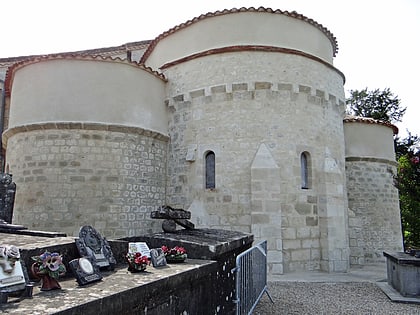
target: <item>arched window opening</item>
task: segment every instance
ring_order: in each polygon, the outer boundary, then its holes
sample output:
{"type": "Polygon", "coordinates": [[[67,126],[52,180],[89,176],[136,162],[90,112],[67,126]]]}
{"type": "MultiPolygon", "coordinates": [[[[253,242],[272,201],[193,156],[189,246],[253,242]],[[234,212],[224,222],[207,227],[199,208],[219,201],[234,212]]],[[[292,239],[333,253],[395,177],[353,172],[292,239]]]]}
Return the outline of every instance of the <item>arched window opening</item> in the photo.
{"type": "Polygon", "coordinates": [[[304,189],[309,189],[310,187],[310,177],[311,173],[310,166],[310,156],[308,152],[303,152],[300,157],[301,169],[301,188],[304,189]]]}
{"type": "Polygon", "coordinates": [[[205,188],[208,189],[214,189],[215,187],[215,156],[214,152],[210,151],[206,153],[205,158],[205,188]]]}

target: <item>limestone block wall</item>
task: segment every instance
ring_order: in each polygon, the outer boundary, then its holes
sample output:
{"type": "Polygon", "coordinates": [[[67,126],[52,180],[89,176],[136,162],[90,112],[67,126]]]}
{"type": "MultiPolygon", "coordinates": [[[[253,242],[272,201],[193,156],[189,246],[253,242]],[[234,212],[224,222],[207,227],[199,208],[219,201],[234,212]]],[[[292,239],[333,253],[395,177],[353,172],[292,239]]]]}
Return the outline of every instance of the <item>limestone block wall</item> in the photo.
{"type": "Polygon", "coordinates": [[[92,225],[103,235],[111,239],[160,231],[160,222],[150,219],[150,212],[165,202],[165,175],[167,138],[136,128],[119,127],[114,126],[110,127],[92,124],[70,124],[40,125],[8,131],[7,162],[17,186],[17,191],[14,212],[14,222],[35,230],[60,231],[77,237],[81,225],[92,225]]]}
{"type": "Polygon", "coordinates": [[[398,192],[393,183],[397,170],[393,141],[393,126],[370,120],[360,118],[358,119],[345,119],[346,165],[346,171],[349,213],[349,235],[351,264],[358,265],[380,261],[384,261],[383,251],[402,251],[403,247],[398,192]]]}
{"type": "Polygon", "coordinates": [[[344,95],[341,76],[338,72],[312,60],[298,56],[283,54],[255,52],[241,52],[210,55],[169,67],[164,72],[169,81],[167,85],[170,135],[167,198],[170,205],[189,209],[197,226],[238,230],[251,233],[252,220],[257,212],[267,211],[266,216],[259,216],[265,223],[252,231],[257,239],[268,239],[271,253],[277,252],[277,261],[271,260],[273,264],[277,263],[276,272],[284,271],[325,269],[331,271],[347,270],[348,264],[348,239],[346,235],[347,209],[344,180],[344,152],[342,119],[344,111],[344,95]],[[255,208],[251,201],[258,198],[251,189],[251,165],[262,143],[266,146],[279,170],[277,179],[278,191],[273,203],[268,202],[265,210],[255,208]],[[216,189],[205,189],[205,170],[204,157],[207,151],[215,152],[216,168],[216,189]],[[300,156],[302,152],[310,152],[312,185],[309,189],[301,189],[300,156]]]}
{"type": "Polygon", "coordinates": [[[158,222],[149,221],[150,212],[165,202],[167,133],[167,116],[164,101],[165,79],[160,75],[138,64],[118,59],[84,56],[66,55],[39,57],[23,61],[15,65],[9,79],[12,84],[8,129],[3,133],[3,143],[6,148],[6,167],[13,176],[18,188],[15,201],[14,222],[34,229],[61,231],[76,236],[81,225],[91,225],[109,238],[125,237],[160,230],[158,222]]]}

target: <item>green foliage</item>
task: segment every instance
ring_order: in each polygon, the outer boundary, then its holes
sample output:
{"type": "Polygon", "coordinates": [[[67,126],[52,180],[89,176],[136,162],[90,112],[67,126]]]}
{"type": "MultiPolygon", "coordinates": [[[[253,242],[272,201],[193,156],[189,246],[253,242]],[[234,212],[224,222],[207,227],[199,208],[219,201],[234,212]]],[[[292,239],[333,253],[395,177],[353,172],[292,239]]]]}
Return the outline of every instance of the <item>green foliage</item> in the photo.
{"type": "Polygon", "coordinates": [[[348,114],[363,117],[369,117],[374,119],[392,123],[399,122],[402,120],[402,116],[405,114],[406,108],[400,108],[400,101],[397,96],[392,95],[393,94],[388,87],[382,91],[378,89],[369,92],[366,88],[360,91],[358,90],[350,90],[350,96],[346,101],[348,114]]]}
{"type": "Polygon", "coordinates": [[[404,242],[405,248],[410,247],[420,247],[420,152],[416,150],[416,146],[419,142],[419,138],[416,136],[412,137],[410,133],[409,136],[401,141],[397,141],[398,172],[396,180],[396,185],[399,190],[400,206],[403,233],[404,237],[404,242]]]}

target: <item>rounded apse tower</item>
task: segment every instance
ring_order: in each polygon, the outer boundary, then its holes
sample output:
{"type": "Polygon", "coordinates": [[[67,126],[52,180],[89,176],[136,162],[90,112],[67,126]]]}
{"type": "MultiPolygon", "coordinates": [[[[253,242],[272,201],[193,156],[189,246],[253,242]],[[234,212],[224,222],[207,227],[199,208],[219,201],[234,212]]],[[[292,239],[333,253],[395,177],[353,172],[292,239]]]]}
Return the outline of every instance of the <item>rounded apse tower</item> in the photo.
{"type": "Polygon", "coordinates": [[[2,136],[6,145],[6,163],[17,184],[17,189],[13,221],[32,229],[51,231],[60,231],[76,236],[81,225],[91,225],[109,238],[115,238],[139,234],[158,229],[158,223],[148,219],[155,206],[164,203],[167,135],[167,117],[164,102],[165,78],[140,65],[117,59],[72,55],[60,55],[22,61],[16,65],[8,73],[11,86],[11,102],[8,128],[2,136]]]}
{"type": "Polygon", "coordinates": [[[257,239],[268,239],[268,261],[270,273],[299,270],[347,271],[349,264],[347,225],[347,203],[345,187],[343,119],[344,115],[344,75],[332,65],[338,45],[333,35],[324,27],[311,19],[296,13],[260,8],[244,8],[205,14],[178,26],[164,33],[151,42],[141,61],[154,69],[161,69],[167,79],[166,100],[169,116],[169,134],[167,203],[190,210],[197,226],[239,230],[253,233],[257,239]]]}
{"type": "Polygon", "coordinates": [[[398,133],[398,129],[390,123],[386,123],[369,118],[347,116],[344,120],[345,141],[346,149],[346,169],[349,213],[349,230],[351,261],[352,265],[361,265],[385,260],[383,250],[394,251],[403,251],[403,246],[398,191],[394,184],[394,177],[397,173],[397,163],[395,159],[395,153],[393,135],[398,133]]]}

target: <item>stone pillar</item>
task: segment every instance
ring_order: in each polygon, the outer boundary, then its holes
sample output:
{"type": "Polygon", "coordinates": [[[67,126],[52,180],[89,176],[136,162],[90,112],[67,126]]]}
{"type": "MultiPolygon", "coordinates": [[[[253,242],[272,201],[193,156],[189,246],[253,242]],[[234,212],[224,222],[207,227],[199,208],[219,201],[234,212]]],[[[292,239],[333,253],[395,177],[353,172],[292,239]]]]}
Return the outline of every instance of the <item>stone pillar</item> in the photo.
{"type": "Polygon", "coordinates": [[[347,219],[347,203],[345,198],[344,175],[344,164],[332,156],[327,150],[324,161],[324,169],[322,174],[323,180],[323,185],[321,185],[319,200],[319,221],[321,249],[321,270],[329,272],[347,272],[349,268],[349,253],[347,219]]]}
{"type": "Polygon", "coordinates": [[[251,231],[257,241],[267,239],[267,254],[268,272],[271,274],[283,274],[283,262],[281,225],[282,221],[281,215],[280,196],[280,170],[273,158],[270,152],[265,144],[261,144],[253,161],[251,167],[251,203],[252,207],[251,214],[251,231]]]}

